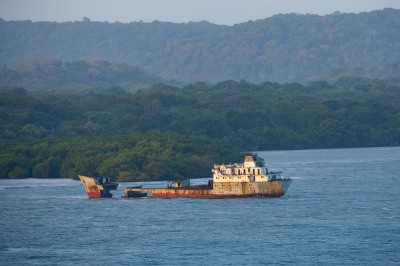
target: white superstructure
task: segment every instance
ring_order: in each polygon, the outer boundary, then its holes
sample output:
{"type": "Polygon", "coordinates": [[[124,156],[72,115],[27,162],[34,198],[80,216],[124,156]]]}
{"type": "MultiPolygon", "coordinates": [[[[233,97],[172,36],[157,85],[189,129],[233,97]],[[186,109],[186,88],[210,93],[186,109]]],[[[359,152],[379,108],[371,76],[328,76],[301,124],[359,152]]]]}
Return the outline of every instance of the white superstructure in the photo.
{"type": "Polygon", "coordinates": [[[224,164],[219,165],[215,163],[213,170],[213,183],[228,182],[266,182],[280,178],[278,173],[269,173],[268,168],[264,166],[260,166],[253,156],[245,156],[245,160],[244,163],[224,164]]]}

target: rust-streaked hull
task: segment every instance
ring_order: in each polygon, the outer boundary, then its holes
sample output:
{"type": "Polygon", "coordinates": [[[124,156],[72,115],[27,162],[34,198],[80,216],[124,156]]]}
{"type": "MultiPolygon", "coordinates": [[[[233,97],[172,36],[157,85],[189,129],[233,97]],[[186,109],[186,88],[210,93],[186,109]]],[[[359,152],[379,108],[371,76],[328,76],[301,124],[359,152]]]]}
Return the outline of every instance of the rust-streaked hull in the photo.
{"type": "Polygon", "coordinates": [[[205,187],[172,188],[125,188],[125,197],[134,197],[131,195],[140,194],[147,194],[147,198],[177,198],[181,197],[190,198],[234,198],[257,197],[280,197],[285,194],[291,182],[290,178],[285,180],[278,180],[266,182],[241,182],[243,183],[236,182],[214,183],[213,188],[205,187]]]}
{"type": "Polygon", "coordinates": [[[92,199],[99,198],[109,198],[113,197],[109,190],[116,190],[118,186],[118,183],[110,183],[96,184],[95,180],[97,179],[93,177],[83,176],[79,175],[79,177],[88,195],[88,198],[92,199]]]}

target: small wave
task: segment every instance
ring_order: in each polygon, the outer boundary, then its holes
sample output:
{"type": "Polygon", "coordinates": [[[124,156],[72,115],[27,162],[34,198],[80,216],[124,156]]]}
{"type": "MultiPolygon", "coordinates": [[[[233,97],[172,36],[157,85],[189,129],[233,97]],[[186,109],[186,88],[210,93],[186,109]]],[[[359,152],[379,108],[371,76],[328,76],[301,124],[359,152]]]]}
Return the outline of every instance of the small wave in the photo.
{"type": "Polygon", "coordinates": [[[386,216],[383,218],[391,220],[392,219],[400,219],[400,216],[386,216]]]}
{"type": "Polygon", "coordinates": [[[308,179],[310,178],[298,176],[290,176],[290,179],[297,180],[304,179],[308,179]]]}
{"type": "Polygon", "coordinates": [[[5,252],[13,253],[17,253],[32,252],[39,252],[40,250],[41,249],[31,248],[23,248],[7,247],[5,250],[5,252]]]}
{"type": "Polygon", "coordinates": [[[0,189],[6,190],[21,189],[27,189],[32,187],[29,186],[2,186],[4,187],[0,187],[0,189]]]}

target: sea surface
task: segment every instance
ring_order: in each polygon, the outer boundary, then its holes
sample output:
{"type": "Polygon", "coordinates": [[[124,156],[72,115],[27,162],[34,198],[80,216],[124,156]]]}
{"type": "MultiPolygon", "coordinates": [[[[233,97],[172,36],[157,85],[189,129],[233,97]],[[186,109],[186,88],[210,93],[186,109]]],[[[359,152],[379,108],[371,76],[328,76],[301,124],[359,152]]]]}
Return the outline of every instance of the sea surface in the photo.
{"type": "MultiPolygon", "coordinates": [[[[291,177],[293,181],[287,194],[281,198],[211,199],[122,199],[123,188],[139,183],[123,183],[114,194],[114,199],[88,199],[80,181],[64,179],[52,179],[0,180],[0,265],[288,265],[400,265],[400,147],[383,148],[279,151],[257,152],[265,160],[270,170],[283,171],[284,177],[291,177]]],[[[208,179],[196,179],[191,183],[206,183],[208,179]]],[[[166,184],[159,182],[142,184],[156,186],[166,184]]]]}

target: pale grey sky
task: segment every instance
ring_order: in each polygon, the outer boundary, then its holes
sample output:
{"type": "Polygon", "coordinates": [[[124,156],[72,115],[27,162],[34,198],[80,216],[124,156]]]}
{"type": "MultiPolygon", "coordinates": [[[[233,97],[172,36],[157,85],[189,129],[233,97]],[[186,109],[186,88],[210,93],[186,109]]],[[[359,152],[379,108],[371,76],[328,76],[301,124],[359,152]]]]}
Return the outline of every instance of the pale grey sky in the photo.
{"type": "Polygon", "coordinates": [[[337,11],[348,13],[357,13],[365,11],[378,10],[388,7],[400,9],[400,0],[0,0],[0,18],[7,20],[57,21],[80,21],[83,17],[87,17],[94,21],[124,22],[141,21],[150,22],[154,20],[176,22],[184,22],[205,20],[217,24],[231,25],[252,20],[267,18],[280,13],[291,13],[327,15],[337,11]]]}

